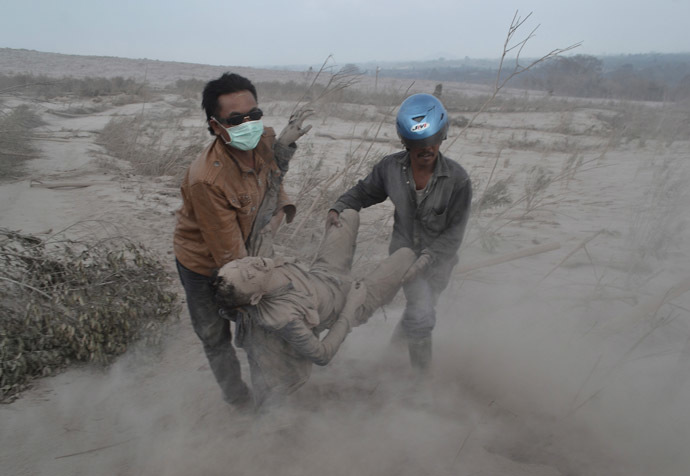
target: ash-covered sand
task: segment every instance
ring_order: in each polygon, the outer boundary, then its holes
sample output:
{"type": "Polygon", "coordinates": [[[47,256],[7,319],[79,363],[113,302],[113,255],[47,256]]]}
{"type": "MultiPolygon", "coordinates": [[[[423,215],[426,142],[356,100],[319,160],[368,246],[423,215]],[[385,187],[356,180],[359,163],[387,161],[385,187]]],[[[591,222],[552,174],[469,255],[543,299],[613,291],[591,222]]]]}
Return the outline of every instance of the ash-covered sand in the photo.
{"type": "MultiPolygon", "coordinates": [[[[688,226],[689,137],[663,135],[665,106],[653,106],[659,137],[629,139],[605,120],[613,105],[591,103],[550,111],[485,113],[446,153],[470,171],[478,198],[488,182],[511,178],[508,188],[514,204],[476,211],[461,252],[460,267],[544,244],[559,243],[560,249],[456,275],[439,303],[432,379],[420,384],[410,375],[406,355],[387,346],[404,301],[398,300],[351,333],[331,365],[314,369],[312,379],[282,406],[255,418],[238,413],[223,403],[185,309],[159,350],[134,349],[105,370],[86,366],[38,381],[15,402],[0,407],[0,472],[10,475],[364,474],[379,475],[681,475],[690,472],[690,364],[690,315],[688,226]],[[518,203],[539,173],[535,165],[554,176],[563,177],[518,203]]],[[[70,106],[64,98],[41,103],[21,96],[1,97],[5,104],[32,103],[47,124],[40,129],[52,139],[39,142],[42,158],[30,161],[28,178],[0,183],[0,226],[35,233],[58,230],[81,221],[75,232],[93,232],[92,223],[104,232],[136,238],[154,249],[174,273],[171,239],[179,197],[175,180],[132,175],[126,165],[107,157],[98,142],[99,132],[112,116],[175,111],[174,99],[106,108],[99,113],[76,117],[52,114],[70,106]],[[30,186],[30,181],[94,183],[82,189],[49,189],[30,186]]],[[[285,185],[296,194],[304,177],[319,159],[336,171],[348,153],[357,153],[358,137],[378,126],[381,111],[356,105],[328,105],[312,117],[313,130],[302,140],[285,185]]],[[[51,55],[0,49],[2,71],[64,74],[133,76],[142,72],[138,60],[51,55]]],[[[384,255],[391,224],[389,202],[363,212],[358,265],[384,255]]],[[[150,63],[146,77],[162,84],[194,76],[201,66],[155,62],[164,72],[159,79],[150,63]]],[[[376,156],[397,150],[392,120],[385,123],[373,149],[376,156]]],[[[281,128],[293,104],[265,102],[266,124],[281,128]]],[[[202,79],[233,69],[259,81],[297,74],[211,67],[202,79]]],[[[303,225],[302,251],[317,247],[320,230],[303,225]]],[[[200,110],[194,109],[184,122],[206,142],[200,110]]],[[[428,83],[418,81],[411,92],[434,90],[428,83]]],[[[465,85],[448,83],[443,90],[462,90],[465,85]]],[[[650,106],[628,105],[630,115],[650,106]]],[[[294,227],[279,232],[286,244],[294,227]]]]}

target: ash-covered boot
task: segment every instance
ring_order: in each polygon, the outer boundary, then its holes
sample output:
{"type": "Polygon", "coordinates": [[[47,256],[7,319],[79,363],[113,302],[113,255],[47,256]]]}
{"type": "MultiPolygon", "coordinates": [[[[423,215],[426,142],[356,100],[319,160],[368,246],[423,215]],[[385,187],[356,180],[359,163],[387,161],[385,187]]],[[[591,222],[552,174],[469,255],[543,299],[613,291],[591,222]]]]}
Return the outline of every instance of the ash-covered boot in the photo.
{"type": "Polygon", "coordinates": [[[413,368],[421,373],[427,373],[430,369],[432,358],[432,340],[431,336],[426,336],[428,337],[418,338],[408,337],[408,350],[411,364],[413,368]]]}
{"type": "Polygon", "coordinates": [[[406,344],[408,340],[407,336],[402,326],[402,318],[396,325],[391,336],[389,344],[394,348],[400,350],[404,350],[406,344]]]}

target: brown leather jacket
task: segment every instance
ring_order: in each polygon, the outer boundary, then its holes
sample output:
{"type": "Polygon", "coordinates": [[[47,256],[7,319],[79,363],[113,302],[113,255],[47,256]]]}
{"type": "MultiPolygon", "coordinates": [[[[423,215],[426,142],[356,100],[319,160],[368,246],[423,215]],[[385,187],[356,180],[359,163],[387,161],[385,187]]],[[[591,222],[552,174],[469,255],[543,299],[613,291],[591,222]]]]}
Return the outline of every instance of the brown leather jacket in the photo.
{"type": "MultiPolygon", "coordinates": [[[[218,138],[191,164],[182,182],[181,189],[183,204],[176,214],[177,222],[174,234],[174,254],[183,266],[197,273],[208,276],[229,261],[247,256],[245,243],[250,233],[260,205],[267,189],[267,176],[279,173],[274,157],[274,148],[288,148],[276,142],[274,129],[267,127],[254,151],[256,170],[250,169],[240,164],[233,156],[230,149],[218,138]]],[[[296,211],[281,186],[278,208],[285,211],[287,222],[292,221],[296,211]]]]}

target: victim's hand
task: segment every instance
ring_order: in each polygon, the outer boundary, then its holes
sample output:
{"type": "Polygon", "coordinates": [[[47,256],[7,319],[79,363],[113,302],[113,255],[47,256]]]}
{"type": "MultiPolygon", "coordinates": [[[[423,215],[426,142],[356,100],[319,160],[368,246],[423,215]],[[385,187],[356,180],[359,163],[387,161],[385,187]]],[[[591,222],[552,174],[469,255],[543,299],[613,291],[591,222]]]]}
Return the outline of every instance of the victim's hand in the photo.
{"type": "Polygon", "coordinates": [[[339,218],[339,213],[335,210],[329,210],[326,220],[326,230],[332,226],[341,227],[342,225],[339,218]]]}
{"type": "Polygon", "coordinates": [[[411,281],[428,269],[431,264],[432,260],[431,255],[426,253],[422,253],[407,271],[403,277],[402,282],[403,284],[407,283],[411,281]]]}
{"type": "Polygon", "coordinates": [[[302,136],[306,134],[313,126],[309,125],[302,127],[303,121],[314,113],[313,109],[301,108],[291,115],[287,125],[285,127],[281,132],[277,140],[283,145],[288,146],[298,140],[302,136]]]}

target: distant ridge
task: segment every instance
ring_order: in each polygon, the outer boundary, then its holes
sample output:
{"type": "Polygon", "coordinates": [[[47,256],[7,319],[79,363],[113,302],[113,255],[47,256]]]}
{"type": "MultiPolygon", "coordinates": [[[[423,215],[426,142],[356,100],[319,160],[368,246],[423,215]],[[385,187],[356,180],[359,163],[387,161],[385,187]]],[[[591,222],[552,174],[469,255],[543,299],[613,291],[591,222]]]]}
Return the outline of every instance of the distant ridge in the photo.
{"type": "Polygon", "coordinates": [[[172,83],[179,79],[211,79],[219,76],[224,72],[229,71],[241,74],[255,81],[296,81],[303,78],[302,72],[253,68],[237,66],[219,66],[157,60],[99,56],[85,56],[40,52],[35,50],[0,48],[0,74],[18,74],[27,73],[52,77],[60,77],[69,76],[77,78],[90,77],[113,77],[120,76],[141,81],[145,79],[152,85],[161,86],[172,83]]]}

